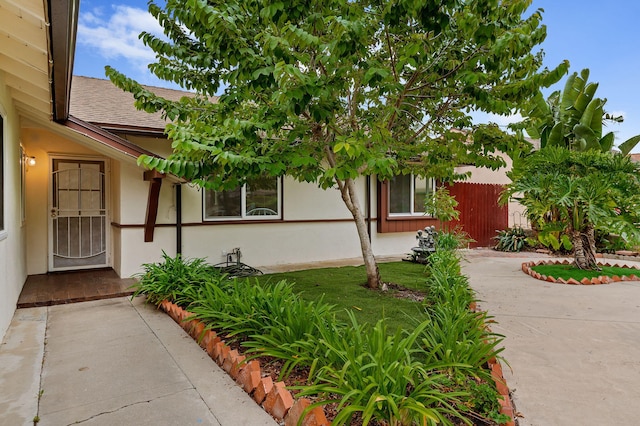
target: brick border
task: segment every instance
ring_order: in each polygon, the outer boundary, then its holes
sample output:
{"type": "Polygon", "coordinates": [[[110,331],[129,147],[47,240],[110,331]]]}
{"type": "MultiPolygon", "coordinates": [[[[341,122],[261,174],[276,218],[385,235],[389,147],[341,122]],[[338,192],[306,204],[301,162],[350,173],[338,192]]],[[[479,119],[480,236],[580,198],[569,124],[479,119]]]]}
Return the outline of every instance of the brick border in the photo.
{"type": "MultiPolygon", "coordinates": [[[[613,282],[630,281],[640,281],[640,277],[635,275],[623,276],[602,276],[594,277],[590,279],[586,277],[579,281],[575,279],[571,278],[567,280],[550,276],[543,275],[533,270],[532,267],[542,265],[569,265],[573,262],[567,260],[559,261],[554,261],[545,260],[541,261],[532,261],[522,263],[522,271],[526,274],[539,280],[554,283],[576,285],[592,285],[609,284],[613,282]]],[[[621,265],[606,263],[601,263],[598,265],[610,267],[613,266],[630,269],[634,269],[636,268],[626,265],[621,265]]]]}
{"type": "MultiPolygon", "coordinates": [[[[285,383],[281,381],[274,383],[270,377],[262,372],[259,361],[255,360],[246,362],[246,357],[228,346],[215,331],[206,328],[205,324],[199,320],[190,318],[194,315],[168,300],[164,300],[158,307],[164,311],[190,335],[214,361],[234,379],[262,408],[279,422],[284,421],[284,426],[296,426],[305,410],[311,405],[310,399],[302,398],[296,401],[291,393],[285,387],[285,383]]],[[[322,407],[316,407],[312,410],[308,411],[301,423],[302,426],[330,426],[322,407]]]]}
{"type": "MultiPolygon", "coordinates": [[[[268,413],[280,422],[284,421],[284,426],[297,426],[303,414],[311,404],[311,400],[304,398],[295,400],[292,394],[287,390],[283,381],[274,382],[270,376],[262,372],[259,361],[255,360],[247,362],[245,356],[230,348],[215,331],[208,329],[202,321],[192,318],[194,314],[167,300],[163,300],[158,307],[166,313],[187,332],[216,363],[222,368],[268,413]]],[[[511,420],[503,426],[515,426],[515,412],[508,387],[504,378],[500,362],[495,357],[488,361],[488,367],[491,372],[491,376],[501,397],[497,400],[501,406],[500,413],[509,416],[511,420]]],[[[331,426],[321,406],[308,411],[300,424],[300,426],[331,426]]],[[[468,307],[473,311],[477,311],[475,301],[468,307]]]]}
{"type": "MultiPolygon", "coordinates": [[[[496,357],[492,357],[487,363],[487,368],[491,373],[491,377],[494,382],[497,391],[500,397],[497,401],[501,404],[500,413],[508,416],[510,420],[501,426],[515,426],[516,410],[511,397],[511,393],[503,374],[502,366],[500,362],[496,357]]],[[[473,312],[478,312],[483,311],[477,306],[477,302],[474,301],[469,304],[469,310],[473,312]]],[[[485,328],[490,332],[491,330],[489,326],[485,324],[485,328]]]]}

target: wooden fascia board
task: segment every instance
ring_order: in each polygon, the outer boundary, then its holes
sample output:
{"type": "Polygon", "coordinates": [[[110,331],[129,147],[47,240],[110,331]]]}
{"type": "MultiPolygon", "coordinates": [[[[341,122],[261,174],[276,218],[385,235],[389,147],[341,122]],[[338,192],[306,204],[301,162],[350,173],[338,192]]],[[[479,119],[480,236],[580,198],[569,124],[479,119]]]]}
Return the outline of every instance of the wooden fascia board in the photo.
{"type": "Polygon", "coordinates": [[[130,142],[99,127],[69,115],[68,119],[61,123],[63,125],[87,136],[99,143],[106,145],[111,148],[137,159],[141,155],[149,155],[159,157],[157,154],[146,150],[130,142]]]}

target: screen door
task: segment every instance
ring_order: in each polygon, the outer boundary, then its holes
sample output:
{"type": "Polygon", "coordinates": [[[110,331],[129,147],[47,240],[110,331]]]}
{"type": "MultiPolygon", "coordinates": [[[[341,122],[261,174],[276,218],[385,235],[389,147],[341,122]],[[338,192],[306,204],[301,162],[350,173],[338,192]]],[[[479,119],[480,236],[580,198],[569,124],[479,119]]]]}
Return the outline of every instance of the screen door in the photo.
{"type": "Polygon", "coordinates": [[[50,211],[51,248],[50,253],[50,270],[63,270],[82,269],[107,266],[106,221],[105,174],[105,161],[94,160],[53,159],[51,180],[52,184],[52,203],[50,211]]]}

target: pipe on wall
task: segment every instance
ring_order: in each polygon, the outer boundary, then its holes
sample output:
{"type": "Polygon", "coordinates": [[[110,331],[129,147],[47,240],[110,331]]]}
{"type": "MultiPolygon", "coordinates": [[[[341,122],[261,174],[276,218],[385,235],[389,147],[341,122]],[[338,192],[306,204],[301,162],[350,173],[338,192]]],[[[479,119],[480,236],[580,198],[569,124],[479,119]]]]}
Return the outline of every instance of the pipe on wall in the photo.
{"type": "Polygon", "coordinates": [[[176,207],[176,254],[179,255],[182,253],[182,185],[179,183],[175,185],[176,207]]]}

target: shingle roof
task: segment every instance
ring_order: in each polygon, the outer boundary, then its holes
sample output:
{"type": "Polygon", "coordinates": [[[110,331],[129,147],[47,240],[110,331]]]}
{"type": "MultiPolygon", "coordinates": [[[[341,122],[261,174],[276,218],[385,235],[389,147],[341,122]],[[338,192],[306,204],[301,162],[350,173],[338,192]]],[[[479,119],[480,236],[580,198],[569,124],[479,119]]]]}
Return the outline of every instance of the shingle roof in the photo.
{"type": "MultiPolygon", "coordinates": [[[[79,76],[73,76],[70,99],[70,115],[87,122],[107,128],[112,127],[127,129],[150,130],[163,130],[166,124],[159,113],[150,114],[135,108],[133,95],[118,88],[108,80],[79,76]]],[[[157,95],[167,99],[176,101],[185,96],[193,96],[193,93],[184,91],[148,86],[143,86],[157,95]]]]}

